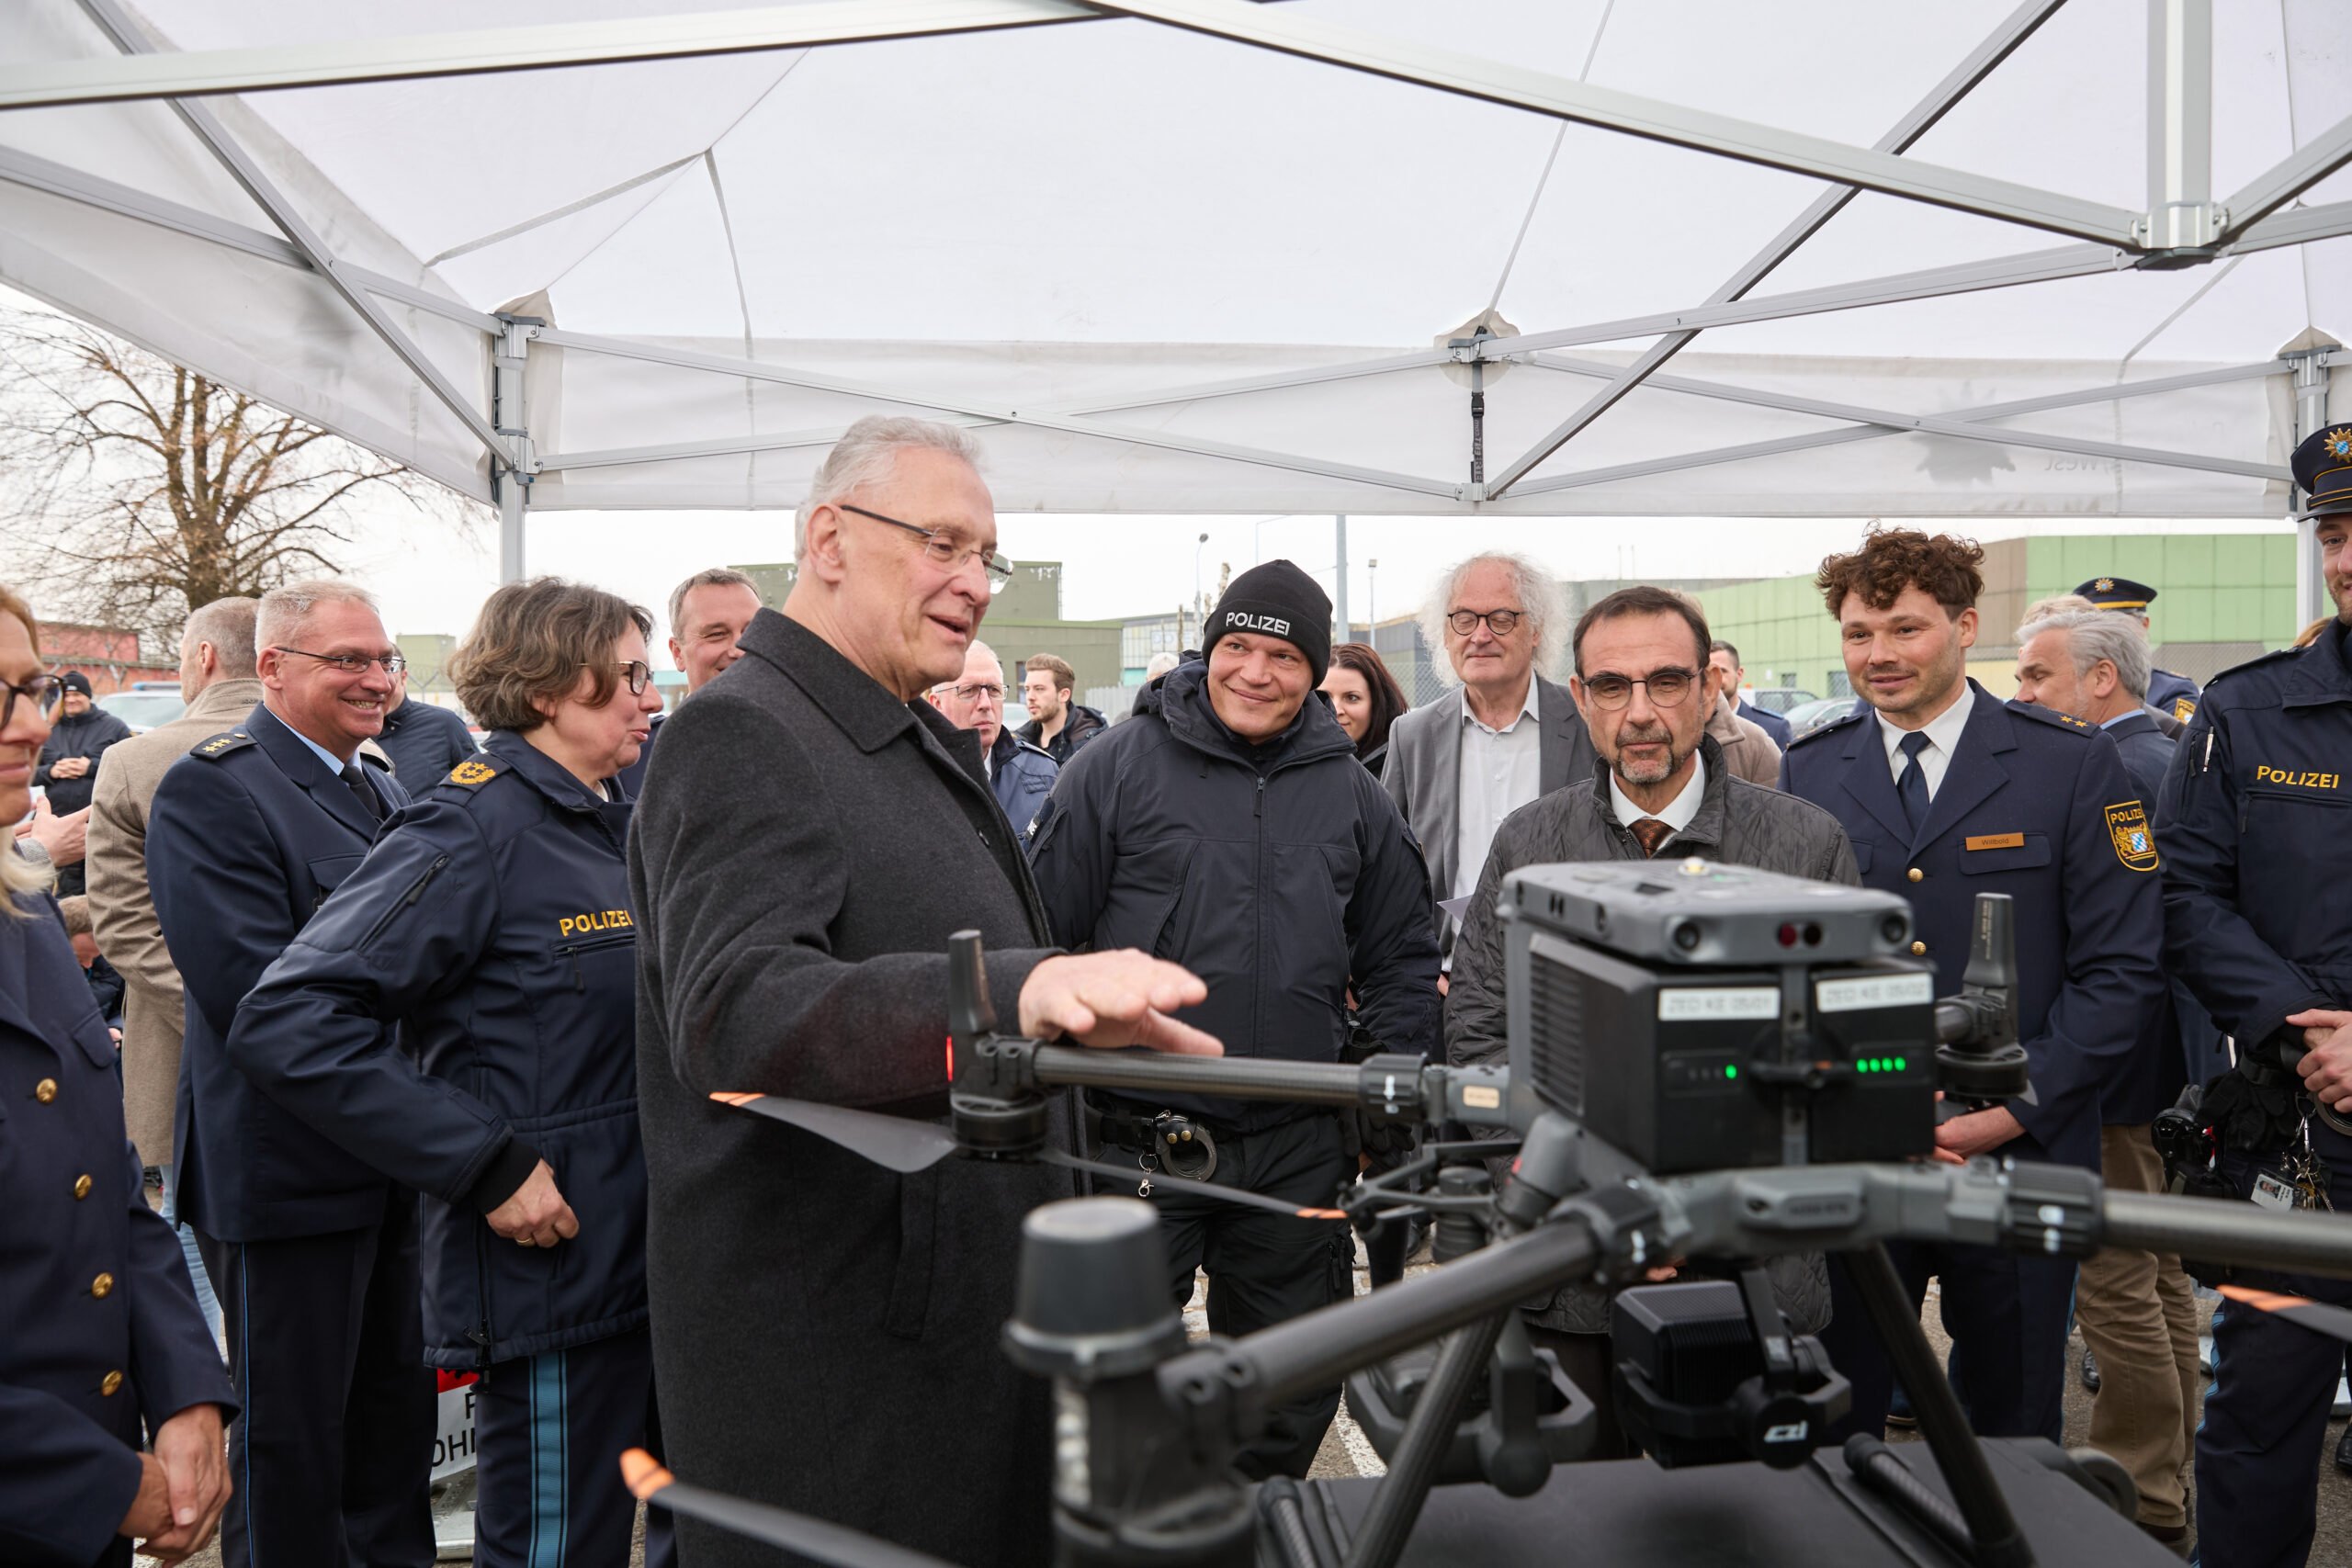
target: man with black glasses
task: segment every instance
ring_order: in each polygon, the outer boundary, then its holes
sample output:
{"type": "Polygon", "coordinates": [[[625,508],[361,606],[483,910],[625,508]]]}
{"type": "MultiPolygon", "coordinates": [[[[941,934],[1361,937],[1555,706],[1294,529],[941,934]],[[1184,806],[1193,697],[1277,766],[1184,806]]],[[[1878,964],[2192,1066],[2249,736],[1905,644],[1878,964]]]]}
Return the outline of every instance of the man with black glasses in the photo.
{"type": "Polygon", "coordinates": [[[361,743],[379,735],[403,665],[368,594],[349,583],[314,581],[275,589],[261,599],[254,626],[262,700],[235,728],[199,742],[164,774],[150,809],[145,857],[159,925],[185,989],[187,1017],[175,1120],[176,1214],[192,1226],[223,1313],[230,1368],[243,1414],[231,1429],[231,1466],[240,1495],[222,1523],[225,1568],[264,1563],[342,1563],[422,1568],[435,1559],[428,1482],[435,1422],[434,1382],[423,1365],[416,1197],[277,1103],[232,1062],[225,1046],[241,1001],[338,885],[359,866],[384,819],[409,799],[377,757],[359,761],[361,743]]]}
{"type": "MultiPolygon", "coordinates": [[[[1706,623],[1694,603],[1665,589],[1645,586],[1620,590],[1595,604],[1575,626],[1572,693],[1599,759],[1589,776],[1518,810],[1504,820],[1483,863],[1456,946],[1446,1021],[1448,1057],[1454,1063],[1500,1063],[1506,1052],[1505,928],[1496,910],[1503,878],[1521,865],[1563,862],[1699,857],[1852,886],[1860,881],[1847,836],[1831,814],[1810,803],[1733,776],[1705,726],[1719,695],[1706,623]]],[[[1531,1317],[1531,1330],[1602,1410],[1594,1459],[1622,1457],[1632,1451],[1611,1415],[1609,1291],[1571,1285],[1531,1317]]],[[[1770,1268],[1781,1305],[1797,1332],[1815,1333],[1828,1318],[1827,1283],[1817,1258],[1776,1259],[1770,1268]]]]}

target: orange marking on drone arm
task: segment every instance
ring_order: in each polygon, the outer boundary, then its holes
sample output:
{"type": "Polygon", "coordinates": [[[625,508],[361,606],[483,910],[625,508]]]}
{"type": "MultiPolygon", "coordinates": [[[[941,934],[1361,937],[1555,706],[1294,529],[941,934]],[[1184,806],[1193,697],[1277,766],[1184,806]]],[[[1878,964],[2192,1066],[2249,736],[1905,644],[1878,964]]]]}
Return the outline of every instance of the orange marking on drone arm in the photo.
{"type": "Polygon", "coordinates": [[[1297,1211],[1297,1218],[1318,1220],[1349,1220],[1351,1217],[1346,1211],[1324,1208],[1307,1208],[1297,1211]]]}
{"type": "Polygon", "coordinates": [[[675,1476],[643,1449],[629,1449],[619,1459],[626,1486],[638,1500],[645,1501],[674,1483],[675,1476]]]}
{"type": "Polygon", "coordinates": [[[762,1092],[713,1092],[709,1097],[712,1100],[732,1106],[743,1106],[767,1097],[762,1092]]]}
{"type": "Polygon", "coordinates": [[[2261,1291],[2236,1285],[2226,1284],[2218,1288],[2222,1295],[2266,1311],[2277,1312],[2294,1307],[2312,1304],[2311,1298],[2261,1291]]]}

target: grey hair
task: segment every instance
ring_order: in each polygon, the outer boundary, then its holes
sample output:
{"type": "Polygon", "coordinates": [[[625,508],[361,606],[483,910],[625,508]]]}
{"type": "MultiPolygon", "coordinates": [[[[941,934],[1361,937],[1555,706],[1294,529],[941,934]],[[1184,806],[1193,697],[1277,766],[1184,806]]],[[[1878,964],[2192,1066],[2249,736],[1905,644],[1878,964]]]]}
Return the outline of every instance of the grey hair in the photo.
{"type": "Polygon", "coordinates": [[[2121,687],[2136,702],[2145,705],[2153,660],[2145,633],[2133,615],[2119,615],[2094,607],[2082,610],[2069,609],[2030,619],[2016,633],[2020,645],[2046,631],[2058,630],[2067,634],[2069,655],[2078,679],[2086,677],[2100,660],[2113,663],[2121,687]]]}
{"type": "Polygon", "coordinates": [[[2023,624],[2030,624],[2071,612],[2092,611],[2099,608],[2092,601],[2080,595],[2066,593],[2048,597],[2036,601],[2028,606],[2022,618],[2023,624]]]}
{"type": "Polygon", "coordinates": [[[731,568],[718,567],[698,571],[678,584],[673,590],[667,602],[667,625],[672,637],[679,636],[687,596],[695,588],[705,586],[741,586],[749,588],[758,596],[757,586],[746,573],[731,568]]]}
{"type": "Polygon", "coordinates": [[[1161,676],[1173,671],[1181,661],[1179,654],[1164,650],[1153,655],[1146,666],[1144,678],[1147,684],[1161,676]]]}
{"type": "Polygon", "coordinates": [[[356,603],[373,611],[379,609],[377,599],[366,590],[344,581],[320,579],[287,583],[267,591],[259,600],[254,634],[256,649],[281,646],[300,628],[319,604],[329,603],[356,603]]]}
{"type": "Polygon", "coordinates": [[[188,647],[209,643],[217,652],[220,679],[252,679],[256,673],[258,601],[248,597],[229,597],[214,600],[192,611],[185,623],[183,640],[188,647]]]}
{"type": "Polygon", "coordinates": [[[906,416],[869,415],[851,424],[816,469],[796,514],[795,558],[806,557],[808,525],[815,510],[862,488],[887,481],[892,476],[900,451],[922,448],[944,453],[978,470],[983,455],[977,440],[961,427],[906,416]]]}
{"type": "MultiPolygon", "coordinates": [[[[1499,566],[1510,578],[1516,595],[1532,621],[1537,640],[1533,671],[1541,676],[1555,673],[1570,631],[1566,593],[1555,579],[1528,558],[1511,553],[1489,552],[1473,556],[1448,569],[1424,604],[1418,619],[1423,639],[1433,651],[1445,649],[1446,618],[1462,579],[1481,564],[1499,566]]],[[[1435,660],[1438,674],[1448,686],[1463,683],[1449,657],[1435,660]]]]}

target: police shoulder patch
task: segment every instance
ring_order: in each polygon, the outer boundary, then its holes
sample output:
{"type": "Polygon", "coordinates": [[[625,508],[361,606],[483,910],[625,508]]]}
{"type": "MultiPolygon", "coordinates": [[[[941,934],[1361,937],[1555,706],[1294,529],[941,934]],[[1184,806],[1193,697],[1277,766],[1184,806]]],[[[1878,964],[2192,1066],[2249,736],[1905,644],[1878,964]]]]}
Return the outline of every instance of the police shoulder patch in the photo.
{"type": "Polygon", "coordinates": [[[252,737],[243,731],[232,731],[214,736],[197,744],[191,750],[190,754],[213,761],[233,751],[254,744],[252,737]]]}
{"type": "Polygon", "coordinates": [[[2177,697],[2172,705],[2172,714],[2176,720],[2184,724],[2193,717],[2198,706],[2198,699],[2188,696],[2177,697]]]}
{"type": "Polygon", "coordinates": [[[2105,807],[2104,816],[2119,861],[2129,869],[2138,872],[2155,872],[2160,863],[2154,839],[2141,801],[2135,799],[2105,807]]]}
{"type": "Polygon", "coordinates": [[[2011,699],[2006,705],[2007,710],[2019,716],[2034,719],[2056,728],[2085,735],[2094,733],[2094,728],[2085,720],[2047,707],[2011,699]]]}
{"type": "Polygon", "coordinates": [[[445,782],[468,786],[477,786],[495,777],[504,765],[494,758],[476,758],[459,763],[447,774],[445,782]]]}

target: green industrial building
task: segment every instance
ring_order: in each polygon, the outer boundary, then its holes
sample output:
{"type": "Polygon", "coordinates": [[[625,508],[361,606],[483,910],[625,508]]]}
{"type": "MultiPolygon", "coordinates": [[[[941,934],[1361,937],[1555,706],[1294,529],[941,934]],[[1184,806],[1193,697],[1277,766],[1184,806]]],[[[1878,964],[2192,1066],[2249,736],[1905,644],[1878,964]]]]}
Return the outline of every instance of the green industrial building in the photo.
{"type": "MultiPolygon", "coordinates": [[[[2217,672],[2292,641],[2301,628],[2295,618],[2296,537],[2280,534],[2069,535],[2002,540],[1986,544],[1980,630],[1968,671],[1997,695],[2014,692],[2015,631],[2030,604],[2103,576],[2127,577],[2157,589],[2149,628],[2156,664],[2202,683],[2217,672]]],[[[1809,573],[1711,587],[1700,592],[1713,634],[1737,645],[1750,682],[1758,687],[1792,686],[1823,697],[1850,694],[1837,629],[1809,573]]]]}

